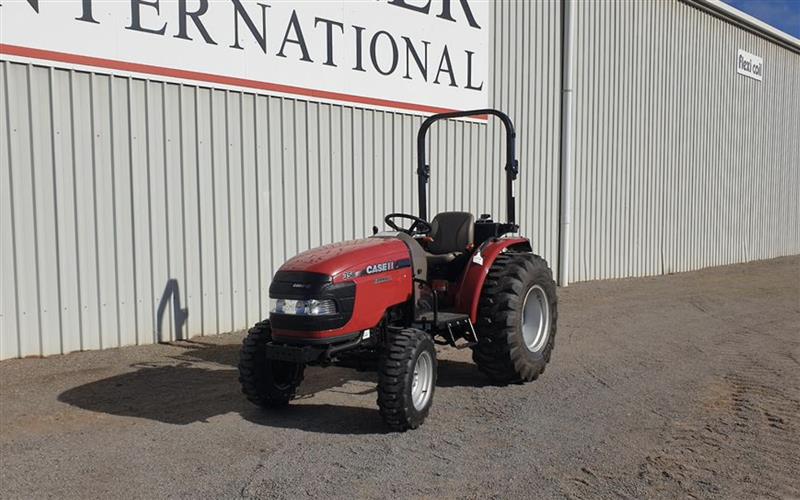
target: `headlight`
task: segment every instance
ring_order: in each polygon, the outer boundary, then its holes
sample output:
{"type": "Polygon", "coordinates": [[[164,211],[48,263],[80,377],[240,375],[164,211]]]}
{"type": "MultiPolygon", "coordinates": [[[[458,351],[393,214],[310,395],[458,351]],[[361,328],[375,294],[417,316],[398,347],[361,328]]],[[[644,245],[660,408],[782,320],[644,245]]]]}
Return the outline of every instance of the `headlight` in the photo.
{"type": "Polygon", "coordinates": [[[319,316],[324,315],[331,315],[337,312],[335,301],[328,299],[323,300],[313,299],[304,300],[284,299],[280,299],[270,298],[270,312],[282,314],[303,315],[319,316]]]}

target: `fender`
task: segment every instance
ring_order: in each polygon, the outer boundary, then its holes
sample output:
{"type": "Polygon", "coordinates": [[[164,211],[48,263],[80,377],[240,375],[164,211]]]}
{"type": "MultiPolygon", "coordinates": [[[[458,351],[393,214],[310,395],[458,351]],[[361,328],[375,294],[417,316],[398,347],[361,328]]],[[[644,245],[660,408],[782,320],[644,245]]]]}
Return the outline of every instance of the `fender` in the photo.
{"type": "Polygon", "coordinates": [[[532,248],[527,238],[515,237],[513,238],[495,238],[485,241],[472,255],[469,263],[459,283],[456,310],[462,313],[469,314],[470,318],[473,323],[477,322],[479,300],[486,277],[496,258],[505,251],[512,249],[520,251],[531,252],[532,248]]]}

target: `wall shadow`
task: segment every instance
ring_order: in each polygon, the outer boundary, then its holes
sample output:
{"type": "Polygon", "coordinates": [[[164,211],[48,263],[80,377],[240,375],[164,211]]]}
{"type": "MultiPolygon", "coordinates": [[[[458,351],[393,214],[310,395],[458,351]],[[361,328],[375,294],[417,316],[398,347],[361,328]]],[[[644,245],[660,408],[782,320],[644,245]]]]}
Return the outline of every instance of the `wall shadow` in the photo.
{"type": "Polygon", "coordinates": [[[177,356],[171,356],[172,359],[197,363],[198,362],[207,362],[236,368],[238,365],[241,344],[237,343],[225,344],[221,344],[199,340],[182,340],[170,343],[171,346],[183,348],[185,350],[177,356]]]}
{"type": "MultiPolygon", "coordinates": [[[[187,351],[163,362],[130,364],[131,371],[71,388],[61,393],[57,400],[85,410],[119,416],[142,418],[177,425],[188,425],[232,412],[238,413],[247,420],[260,425],[330,434],[373,434],[389,432],[380,418],[377,406],[369,408],[308,402],[302,401],[320,392],[328,390],[354,395],[364,395],[375,392],[376,374],[338,367],[307,369],[305,379],[299,390],[299,399],[286,408],[278,410],[264,410],[248,402],[241,393],[238,378],[238,344],[221,345],[196,342],[179,342],[187,351]],[[360,392],[337,389],[352,381],[359,381],[366,389],[360,392]]],[[[479,387],[487,384],[484,376],[470,363],[440,360],[438,387],[468,386],[479,387]]]]}
{"type": "MultiPolygon", "coordinates": [[[[175,339],[183,339],[183,327],[188,317],[188,309],[181,306],[180,288],[177,279],[169,279],[162,294],[156,313],[156,326],[157,342],[167,342],[171,340],[168,333],[164,331],[164,320],[168,311],[167,306],[172,302],[172,310],[170,316],[172,320],[171,326],[175,334],[175,339]]],[[[169,322],[166,326],[170,327],[169,322]]]]}

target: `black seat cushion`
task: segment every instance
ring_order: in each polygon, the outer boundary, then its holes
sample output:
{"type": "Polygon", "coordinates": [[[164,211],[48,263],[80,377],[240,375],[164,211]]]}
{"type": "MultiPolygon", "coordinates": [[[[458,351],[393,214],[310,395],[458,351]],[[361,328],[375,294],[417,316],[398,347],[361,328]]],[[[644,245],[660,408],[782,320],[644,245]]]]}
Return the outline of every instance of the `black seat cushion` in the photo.
{"type": "Polygon", "coordinates": [[[464,252],[467,248],[474,240],[474,217],[471,213],[465,212],[442,212],[435,216],[431,224],[432,229],[430,235],[433,240],[428,246],[427,250],[430,254],[441,255],[457,252],[464,252]]]}

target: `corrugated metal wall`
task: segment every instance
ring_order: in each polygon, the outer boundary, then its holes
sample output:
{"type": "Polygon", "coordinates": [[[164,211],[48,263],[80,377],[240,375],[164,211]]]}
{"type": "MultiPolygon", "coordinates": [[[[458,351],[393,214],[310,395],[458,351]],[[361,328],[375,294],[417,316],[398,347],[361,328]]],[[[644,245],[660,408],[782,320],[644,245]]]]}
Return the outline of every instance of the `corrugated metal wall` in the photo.
{"type": "MultiPolygon", "coordinates": [[[[329,242],[363,236],[390,211],[416,212],[414,139],[420,118],[410,115],[209,88],[0,61],[0,218],[2,282],[0,305],[0,359],[138,344],[243,329],[266,315],[268,284],[275,269],[287,258],[304,249],[329,242]]],[[[517,123],[521,169],[517,217],[539,252],[555,263],[557,252],[558,163],[559,5],[553,2],[499,2],[495,5],[490,90],[492,104],[509,112],[517,123]]],[[[436,127],[432,136],[431,210],[460,209],[504,215],[502,135],[499,127],[458,122],[436,127]]]]}
{"type": "Polygon", "coordinates": [[[576,25],[574,180],[571,281],[659,274],[798,253],[800,244],[800,56],[681,2],[605,1],[601,2],[576,2],[576,25]],[[737,74],[734,66],[738,48],[763,57],[765,73],[762,83],[737,74]]]}
{"type": "MultiPolygon", "coordinates": [[[[414,142],[419,116],[219,89],[0,61],[0,272],[0,359],[151,342],[241,329],[265,316],[270,275],[286,258],[311,246],[365,235],[389,211],[416,211],[414,142]]],[[[576,2],[575,127],[571,281],[665,273],[800,252],[800,56],[680,2],[576,2]],[[764,57],[766,73],[762,83],[735,74],[734,57],[739,47],[764,57]]],[[[559,159],[560,6],[557,2],[495,2],[489,84],[492,105],[509,112],[517,125],[521,173],[518,189],[518,219],[537,250],[557,268],[559,159]]],[[[504,216],[501,127],[457,122],[437,127],[432,134],[431,212],[460,208],[504,216]]]]}

